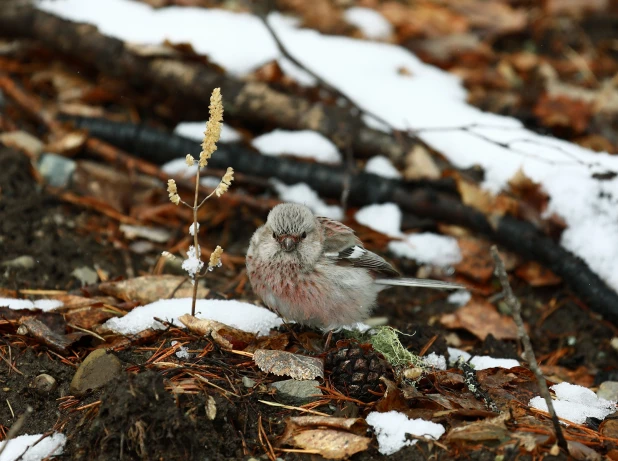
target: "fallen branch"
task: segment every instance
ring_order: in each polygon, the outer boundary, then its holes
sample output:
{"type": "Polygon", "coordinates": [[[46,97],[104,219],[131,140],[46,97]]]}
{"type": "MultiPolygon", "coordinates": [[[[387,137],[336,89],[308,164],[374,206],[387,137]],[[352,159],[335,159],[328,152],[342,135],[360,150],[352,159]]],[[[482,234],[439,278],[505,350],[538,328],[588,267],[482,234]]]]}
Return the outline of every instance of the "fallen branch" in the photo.
{"type": "MultiPolygon", "coordinates": [[[[224,74],[217,67],[158,57],[148,58],[131,51],[122,41],[102,34],[94,26],[69,21],[28,6],[4,8],[0,10],[0,36],[33,38],[41,41],[46,46],[66,54],[92,66],[102,73],[126,79],[129,83],[148,84],[164,94],[172,96],[178,103],[189,107],[208,106],[211,91],[218,86],[225,96],[224,103],[230,118],[256,125],[269,125],[295,130],[308,129],[318,131],[343,149],[349,137],[350,126],[355,126],[357,117],[347,109],[332,105],[328,106],[275,90],[261,82],[245,82],[224,74]]],[[[353,152],[366,157],[379,154],[395,159],[401,158],[408,148],[389,134],[370,128],[363,124],[352,141],[353,152]]]]}
{"type": "Polygon", "coordinates": [[[524,357],[527,362],[534,373],[536,377],[540,392],[546,403],[552,420],[558,445],[568,456],[569,452],[568,445],[563,433],[556,413],[553,404],[545,378],[542,373],[537,362],[531,342],[530,338],[525,328],[521,314],[521,304],[512,291],[504,264],[495,245],[491,249],[491,253],[495,263],[495,271],[501,283],[505,297],[504,300],[511,310],[512,315],[518,330],[518,335],[524,347],[524,357]]]}

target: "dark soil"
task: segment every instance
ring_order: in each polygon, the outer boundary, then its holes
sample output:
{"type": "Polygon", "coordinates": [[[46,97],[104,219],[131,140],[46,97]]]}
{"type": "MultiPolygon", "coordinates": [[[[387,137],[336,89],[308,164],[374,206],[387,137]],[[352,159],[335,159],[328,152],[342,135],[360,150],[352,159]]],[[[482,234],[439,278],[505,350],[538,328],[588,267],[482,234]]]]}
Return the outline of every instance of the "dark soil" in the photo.
{"type": "MultiPolygon", "coordinates": [[[[69,290],[80,287],[81,283],[77,278],[71,275],[74,270],[84,266],[94,269],[95,265],[114,277],[126,275],[126,266],[120,252],[94,236],[85,234],[83,230],[84,224],[92,215],[74,207],[62,203],[45,191],[33,179],[29,160],[25,155],[0,147],[0,183],[2,188],[0,198],[0,245],[2,249],[0,256],[0,262],[6,262],[22,256],[32,256],[36,263],[32,269],[12,268],[3,268],[0,272],[0,286],[17,290],[29,288],[69,290]]],[[[139,260],[135,260],[135,264],[139,264],[139,260]]]]}

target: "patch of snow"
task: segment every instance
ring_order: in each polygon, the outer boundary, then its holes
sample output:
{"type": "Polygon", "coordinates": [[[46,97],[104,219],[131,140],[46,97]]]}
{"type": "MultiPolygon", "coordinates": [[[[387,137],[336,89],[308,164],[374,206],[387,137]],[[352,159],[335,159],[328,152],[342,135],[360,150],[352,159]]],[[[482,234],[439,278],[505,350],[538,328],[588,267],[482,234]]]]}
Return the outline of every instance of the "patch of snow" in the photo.
{"type": "MultiPolygon", "coordinates": [[[[192,283],[195,283],[195,277],[198,272],[204,267],[204,263],[200,258],[196,251],[194,246],[191,244],[187,253],[187,259],[184,260],[182,264],[182,269],[186,271],[192,279],[192,283]]],[[[197,250],[201,253],[201,249],[197,250]]]]}
{"type": "Polygon", "coordinates": [[[362,32],[364,36],[370,39],[387,40],[393,35],[393,27],[389,21],[381,14],[377,11],[370,8],[360,7],[352,7],[345,10],[343,16],[346,22],[356,27],[362,32]]]}
{"type": "Polygon", "coordinates": [[[195,230],[196,228],[199,233],[200,224],[198,223],[192,223],[189,228],[189,234],[192,236],[196,235],[195,234],[195,230]],[[197,225],[197,226],[194,225],[198,224],[197,225]]]}
{"type": "Polygon", "coordinates": [[[418,438],[427,438],[437,440],[445,433],[445,429],[442,425],[421,419],[410,419],[405,414],[395,411],[384,412],[386,413],[373,412],[369,413],[366,418],[367,423],[373,428],[378,440],[380,453],[384,455],[391,455],[406,446],[414,445],[418,438]],[[417,438],[410,441],[408,435],[417,438]]]}
{"type": "Polygon", "coordinates": [[[405,239],[401,241],[395,241],[389,242],[388,249],[399,257],[403,257],[415,260],[420,263],[445,267],[459,263],[462,259],[461,254],[457,240],[453,237],[430,233],[408,234],[405,239]]]}
{"type": "MultiPolygon", "coordinates": [[[[178,124],[174,130],[174,134],[190,139],[194,140],[201,144],[204,137],[204,132],[206,128],[206,121],[199,122],[183,122],[178,124]]],[[[221,132],[219,142],[224,143],[231,143],[241,141],[242,137],[239,132],[227,124],[223,123],[221,128],[221,132]]]]}
{"type": "Polygon", "coordinates": [[[490,356],[474,356],[464,351],[454,348],[448,347],[449,359],[449,364],[454,365],[460,356],[467,362],[474,367],[474,369],[478,371],[491,368],[503,368],[508,369],[520,366],[520,364],[516,359],[494,358],[490,356]]]}
{"type": "Polygon", "coordinates": [[[253,146],[264,155],[273,156],[290,155],[302,158],[310,158],[322,163],[337,164],[341,163],[341,155],[336,147],[328,138],[317,132],[309,130],[293,131],[278,129],[254,138],[252,142],[253,146]]]}
{"type": "Polygon", "coordinates": [[[214,189],[215,188],[220,184],[221,180],[221,178],[213,176],[205,176],[200,179],[200,183],[202,186],[209,187],[214,189]]]}
{"type": "Polygon", "coordinates": [[[402,217],[402,213],[399,207],[393,203],[386,203],[384,204],[377,204],[366,206],[358,210],[355,215],[355,220],[359,223],[368,227],[376,231],[392,237],[401,237],[404,235],[400,232],[402,217]]]}
{"type": "Polygon", "coordinates": [[[446,358],[442,355],[438,355],[434,351],[423,358],[425,365],[435,368],[439,370],[446,370],[447,368],[446,358]]]}
{"type": "Polygon", "coordinates": [[[459,306],[464,306],[470,301],[471,297],[471,293],[466,290],[459,290],[450,294],[447,298],[447,302],[451,304],[455,304],[459,306]]]}
{"type": "Polygon", "coordinates": [[[45,312],[53,310],[63,306],[63,302],[58,300],[50,299],[41,299],[33,301],[25,299],[4,298],[0,298],[0,306],[5,306],[11,309],[17,310],[20,309],[39,309],[45,312]]]}
{"type": "MultiPolygon", "coordinates": [[[[40,461],[53,456],[57,456],[62,454],[64,446],[66,442],[66,435],[59,433],[55,433],[45,438],[35,445],[34,445],[42,436],[42,434],[29,435],[25,434],[14,438],[8,441],[8,444],[0,456],[0,461],[13,461],[19,458],[21,461],[40,461]]],[[[0,443],[0,450],[7,442],[4,441],[0,443]]]]}
{"type": "MultiPolygon", "coordinates": [[[[563,382],[550,387],[554,392],[556,397],[553,401],[553,405],[558,416],[559,417],[577,424],[585,424],[586,418],[591,417],[603,420],[607,416],[617,410],[617,403],[600,398],[591,390],[581,386],[571,384],[566,382],[563,382]]],[[[548,411],[547,405],[545,401],[540,395],[530,400],[529,405],[534,408],[544,411],[548,411]]]]}
{"type": "Polygon", "coordinates": [[[387,157],[378,155],[373,157],[368,160],[365,166],[365,171],[368,173],[372,173],[386,178],[393,179],[401,179],[402,175],[387,157]]]}
{"type": "Polygon", "coordinates": [[[300,183],[293,185],[287,185],[279,181],[272,180],[274,187],[282,201],[303,204],[310,208],[316,215],[326,217],[337,220],[341,220],[344,216],[342,208],[336,205],[327,205],[318,195],[318,194],[305,183],[300,183]]]}
{"type": "MultiPolygon", "coordinates": [[[[212,300],[198,299],[196,306],[196,318],[215,320],[239,329],[261,335],[267,335],[269,330],[282,324],[282,320],[275,314],[264,308],[247,303],[231,300],[212,300]]],[[[162,300],[135,308],[123,317],[112,318],[103,325],[118,334],[133,335],[150,328],[155,329],[165,329],[164,325],[154,319],[156,317],[169,321],[175,325],[182,326],[178,319],[182,315],[191,313],[191,298],[179,298],[162,300]]]]}
{"type": "Polygon", "coordinates": [[[192,166],[187,165],[184,157],[171,160],[170,161],[161,166],[162,171],[171,176],[179,176],[184,178],[191,177],[195,177],[198,167],[197,163],[192,166]]]}
{"type": "MultiPolygon", "coordinates": [[[[186,360],[190,358],[190,354],[185,346],[180,346],[176,352],[175,353],[176,356],[181,359],[186,360]]],[[[171,341],[171,346],[175,346],[179,342],[177,341],[171,341]]]]}

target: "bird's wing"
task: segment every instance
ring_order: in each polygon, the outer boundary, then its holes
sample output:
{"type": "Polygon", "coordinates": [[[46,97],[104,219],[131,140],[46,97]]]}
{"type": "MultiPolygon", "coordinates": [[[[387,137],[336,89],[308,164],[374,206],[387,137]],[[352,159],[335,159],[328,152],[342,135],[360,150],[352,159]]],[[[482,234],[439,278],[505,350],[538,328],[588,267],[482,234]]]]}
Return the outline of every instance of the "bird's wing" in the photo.
{"type": "Polygon", "coordinates": [[[360,245],[362,248],[362,244],[352,229],[338,221],[329,218],[321,217],[316,217],[322,226],[324,237],[324,252],[327,253],[338,252],[348,247],[355,245],[360,245]]]}
{"type": "Polygon", "coordinates": [[[360,244],[356,244],[337,251],[325,252],[324,255],[338,264],[362,268],[370,270],[377,277],[397,277],[400,275],[386,260],[374,253],[367,250],[360,244]]]}
{"type": "Polygon", "coordinates": [[[352,229],[337,221],[327,218],[319,217],[317,218],[323,227],[324,237],[324,255],[329,259],[340,265],[349,265],[355,267],[364,268],[373,272],[376,276],[385,277],[396,277],[400,274],[385,260],[376,254],[365,249],[360,241],[352,229]]]}

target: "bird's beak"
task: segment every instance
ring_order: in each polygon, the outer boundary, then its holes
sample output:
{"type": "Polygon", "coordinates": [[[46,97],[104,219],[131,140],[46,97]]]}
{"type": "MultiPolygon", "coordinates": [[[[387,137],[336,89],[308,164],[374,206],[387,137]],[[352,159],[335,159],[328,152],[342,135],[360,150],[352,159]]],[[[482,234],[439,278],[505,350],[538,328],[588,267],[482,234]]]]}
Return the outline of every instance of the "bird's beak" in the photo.
{"type": "Polygon", "coordinates": [[[287,252],[293,251],[296,247],[297,243],[296,239],[290,236],[283,236],[280,240],[280,244],[283,250],[287,252]]]}

